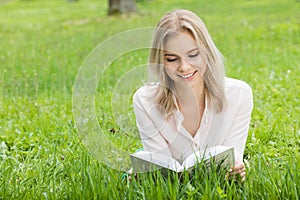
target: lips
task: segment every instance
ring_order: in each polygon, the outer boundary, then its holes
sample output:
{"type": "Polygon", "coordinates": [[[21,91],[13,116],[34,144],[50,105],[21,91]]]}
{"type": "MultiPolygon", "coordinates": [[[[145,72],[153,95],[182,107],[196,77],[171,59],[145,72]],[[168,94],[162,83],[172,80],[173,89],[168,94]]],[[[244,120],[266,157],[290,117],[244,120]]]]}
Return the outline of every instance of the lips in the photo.
{"type": "Polygon", "coordinates": [[[193,76],[197,71],[197,70],[193,72],[185,75],[177,75],[180,77],[185,79],[189,79],[189,78],[193,77],[193,76]]]}

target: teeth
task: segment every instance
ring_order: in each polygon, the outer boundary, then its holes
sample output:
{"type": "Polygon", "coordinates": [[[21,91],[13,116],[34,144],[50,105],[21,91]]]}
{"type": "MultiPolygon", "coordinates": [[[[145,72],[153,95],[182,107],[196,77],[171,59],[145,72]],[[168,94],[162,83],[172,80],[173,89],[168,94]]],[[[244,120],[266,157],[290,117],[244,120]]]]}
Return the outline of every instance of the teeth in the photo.
{"type": "Polygon", "coordinates": [[[194,72],[188,75],[182,76],[184,75],[180,75],[180,77],[185,78],[191,78],[189,77],[193,76],[194,72]]]}

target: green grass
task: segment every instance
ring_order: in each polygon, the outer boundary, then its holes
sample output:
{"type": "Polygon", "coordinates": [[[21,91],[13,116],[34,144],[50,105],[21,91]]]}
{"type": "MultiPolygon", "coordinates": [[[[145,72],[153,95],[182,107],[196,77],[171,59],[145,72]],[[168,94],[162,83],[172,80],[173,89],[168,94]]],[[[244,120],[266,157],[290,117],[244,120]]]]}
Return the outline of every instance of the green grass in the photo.
{"type": "MultiPolygon", "coordinates": [[[[107,17],[107,0],[89,0],[70,3],[61,0],[45,1],[26,1],[16,0],[0,3],[0,189],[0,199],[299,199],[300,189],[300,104],[299,100],[300,80],[300,2],[291,0],[270,0],[258,1],[216,0],[208,1],[200,0],[138,1],[138,13],[122,16],[107,17]],[[224,180],[221,172],[207,173],[200,169],[192,179],[184,178],[182,182],[175,176],[164,178],[158,173],[140,174],[138,180],[129,183],[121,180],[122,173],[103,164],[87,151],[78,134],[72,111],[72,96],[74,82],[79,68],[88,54],[97,45],[114,34],[134,28],[153,27],[165,12],[177,8],[183,8],[193,10],[204,20],[215,42],[226,58],[228,76],[244,80],[252,86],[255,105],[245,151],[245,158],[247,165],[247,180],[242,184],[224,180]]],[[[115,60],[99,81],[96,94],[95,106],[99,123],[106,136],[116,146],[130,153],[141,147],[128,96],[124,100],[128,114],[128,123],[120,125],[114,117],[111,106],[119,106],[111,101],[117,80],[132,67],[145,64],[147,57],[147,50],[138,50],[122,56],[115,60]]]]}

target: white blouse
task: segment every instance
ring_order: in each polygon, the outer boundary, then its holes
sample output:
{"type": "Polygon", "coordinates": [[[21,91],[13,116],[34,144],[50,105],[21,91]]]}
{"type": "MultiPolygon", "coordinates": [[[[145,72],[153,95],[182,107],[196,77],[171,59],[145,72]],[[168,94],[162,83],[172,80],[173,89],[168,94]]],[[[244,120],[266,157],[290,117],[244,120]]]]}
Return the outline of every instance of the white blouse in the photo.
{"type": "Polygon", "coordinates": [[[160,106],[153,101],[157,90],[158,84],[148,85],[143,86],[137,90],[133,97],[133,103],[136,120],[144,150],[152,152],[162,153],[181,161],[194,152],[198,150],[208,148],[214,146],[221,145],[229,147],[234,147],[236,161],[242,161],[246,141],[247,137],[253,104],[252,91],[250,86],[246,83],[242,81],[230,78],[225,78],[225,85],[226,105],[221,113],[216,113],[212,105],[206,101],[203,116],[199,128],[194,137],[183,127],[182,123],[184,118],[178,107],[169,120],[166,120],[157,107],[160,106]]]}

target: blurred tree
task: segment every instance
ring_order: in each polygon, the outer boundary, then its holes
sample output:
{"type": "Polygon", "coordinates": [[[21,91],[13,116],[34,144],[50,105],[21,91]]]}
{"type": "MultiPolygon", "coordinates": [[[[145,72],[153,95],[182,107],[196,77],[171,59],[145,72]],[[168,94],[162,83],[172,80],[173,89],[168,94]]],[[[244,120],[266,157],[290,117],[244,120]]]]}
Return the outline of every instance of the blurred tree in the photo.
{"type": "Polygon", "coordinates": [[[109,0],[109,9],[108,14],[111,15],[123,13],[135,12],[136,11],[136,7],[135,2],[134,0],[109,0]]]}

